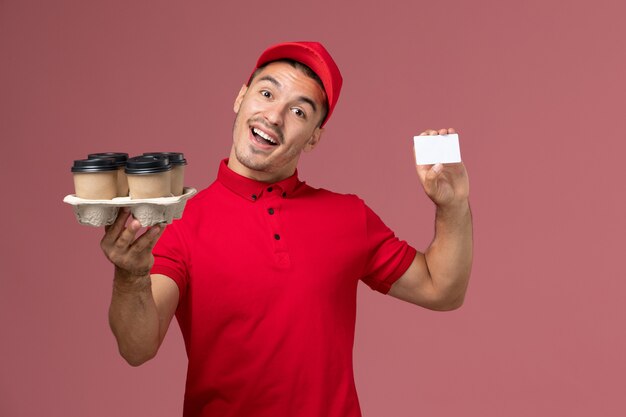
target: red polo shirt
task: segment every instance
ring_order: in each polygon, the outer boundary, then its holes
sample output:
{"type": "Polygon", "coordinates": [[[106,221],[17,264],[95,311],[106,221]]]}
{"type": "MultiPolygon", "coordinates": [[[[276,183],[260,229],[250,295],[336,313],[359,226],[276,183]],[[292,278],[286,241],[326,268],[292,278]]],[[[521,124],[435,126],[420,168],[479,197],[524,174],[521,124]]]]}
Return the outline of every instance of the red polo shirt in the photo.
{"type": "Polygon", "coordinates": [[[294,176],[274,184],[261,183],[236,174],[222,161],[217,180],[187,203],[183,218],[167,227],[154,250],[155,262],[152,273],[166,275],[176,282],[181,293],[176,314],[185,342],[189,361],[184,408],[184,416],[353,417],[361,416],[353,377],[352,358],[358,280],[383,293],[407,270],[415,255],[415,250],[397,238],[358,197],[312,188],[294,176]]]}

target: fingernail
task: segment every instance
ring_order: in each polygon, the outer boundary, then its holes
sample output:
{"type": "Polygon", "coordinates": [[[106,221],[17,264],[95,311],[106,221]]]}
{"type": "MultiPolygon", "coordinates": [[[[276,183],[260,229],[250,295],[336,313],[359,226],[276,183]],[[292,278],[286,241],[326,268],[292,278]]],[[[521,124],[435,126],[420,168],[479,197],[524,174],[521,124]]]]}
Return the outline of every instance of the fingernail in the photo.
{"type": "Polygon", "coordinates": [[[440,163],[433,165],[432,170],[437,173],[438,173],[443,169],[443,165],[440,163]]]}

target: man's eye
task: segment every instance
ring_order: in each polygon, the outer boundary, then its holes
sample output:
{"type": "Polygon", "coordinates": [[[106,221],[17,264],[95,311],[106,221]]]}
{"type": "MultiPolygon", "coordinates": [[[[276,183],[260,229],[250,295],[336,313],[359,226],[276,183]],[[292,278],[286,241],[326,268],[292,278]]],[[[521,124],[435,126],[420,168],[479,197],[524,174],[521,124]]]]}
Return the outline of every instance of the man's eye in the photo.
{"type": "Polygon", "coordinates": [[[304,118],[306,116],[304,112],[301,109],[297,108],[293,108],[292,111],[295,115],[301,118],[304,118]]]}
{"type": "Polygon", "coordinates": [[[262,90],[261,92],[260,90],[260,94],[265,97],[267,98],[271,98],[271,96],[272,96],[270,92],[266,90],[262,90]]]}

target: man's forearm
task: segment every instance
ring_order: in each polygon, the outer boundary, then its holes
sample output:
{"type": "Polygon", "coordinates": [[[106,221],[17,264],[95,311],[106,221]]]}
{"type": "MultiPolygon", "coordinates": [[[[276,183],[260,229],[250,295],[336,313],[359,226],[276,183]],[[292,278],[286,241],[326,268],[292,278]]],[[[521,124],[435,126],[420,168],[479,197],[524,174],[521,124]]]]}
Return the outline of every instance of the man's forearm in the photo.
{"type": "Polygon", "coordinates": [[[440,295],[442,303],[451,308],[459,307],[463,302],[471,271],[473,252],[472,217],[468,199],[454,206],[437,207],[435,226],[435,238],[425,253],[425,257],[433,286],[440,295]]]}
{"type": "Polygon", "coordinates": [[[115,273],[111,303],[109,311],[109,322],[112,330],[117,340],[120,353],[129,364],[136,366],[141,364],[155,356],[160,343],[159,328],[159,316],[152,293],[150,275],[139,277],[130,277],[115,267],[115,273]]]}

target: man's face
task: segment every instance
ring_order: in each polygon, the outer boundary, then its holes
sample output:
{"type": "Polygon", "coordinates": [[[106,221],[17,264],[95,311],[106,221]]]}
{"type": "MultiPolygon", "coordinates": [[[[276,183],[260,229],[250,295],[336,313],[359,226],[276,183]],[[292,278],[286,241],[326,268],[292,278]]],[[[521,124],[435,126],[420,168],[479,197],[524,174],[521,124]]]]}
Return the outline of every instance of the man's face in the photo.
{"type": "Polygon", "coordinates": [[[233,131],[233,143],[229,163],[229,167],[241,175],[263,181],[275,182],[294,174],[301,151],[311,151],[318,144],[322,131],[320,125],[326,95],[317,82],[299,70],[284,62],[275,62],[269,64],[260,71],[248,87],[243,86],[233,104],[236,115],[233,131]]]}

